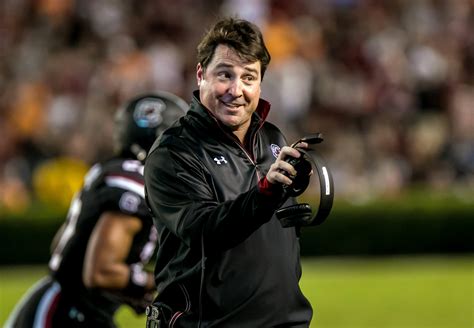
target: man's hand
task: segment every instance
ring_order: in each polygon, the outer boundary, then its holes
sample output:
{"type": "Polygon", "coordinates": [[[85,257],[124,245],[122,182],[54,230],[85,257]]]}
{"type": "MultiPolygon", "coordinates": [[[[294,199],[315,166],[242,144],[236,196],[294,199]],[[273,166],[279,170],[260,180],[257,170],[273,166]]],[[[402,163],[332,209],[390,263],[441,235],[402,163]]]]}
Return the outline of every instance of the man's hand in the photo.
{"type": "MultiPolygon", "coordinates": [[[[275,161],[271,166],[266,176],[269,183],[274,184],[281,184],[289,186],[293,184],[293,178],[297,176],[297,172],[291,164],[286,161],[289,157],[299,158],[301,156],[300,152],[296,148],[285,146],[281,149],[280,153],[275,161]]],[[[300,142],[293,146],[296,147],[307,149],[310,146],[305,142],[300,142]]]]}

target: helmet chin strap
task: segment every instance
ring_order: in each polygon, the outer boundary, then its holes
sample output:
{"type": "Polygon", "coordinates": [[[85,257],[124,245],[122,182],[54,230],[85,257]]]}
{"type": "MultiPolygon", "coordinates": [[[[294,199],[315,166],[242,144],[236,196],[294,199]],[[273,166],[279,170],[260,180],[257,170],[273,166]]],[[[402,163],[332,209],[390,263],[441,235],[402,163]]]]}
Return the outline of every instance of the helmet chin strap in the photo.
{"type": "Polygon", "coordinates": [[[141,147],[137,144],[133,143],[130,148],[131,152],[135,155],[138,160],[143,162],[145,159],[147,155],[147,152],[141,147]]]}

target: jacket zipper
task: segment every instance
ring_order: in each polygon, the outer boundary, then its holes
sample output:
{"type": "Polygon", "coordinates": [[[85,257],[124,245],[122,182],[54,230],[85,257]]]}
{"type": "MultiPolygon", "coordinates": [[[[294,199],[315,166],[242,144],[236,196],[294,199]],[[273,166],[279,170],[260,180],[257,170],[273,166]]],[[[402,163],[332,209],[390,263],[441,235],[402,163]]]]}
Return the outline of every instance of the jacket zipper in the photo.
{"type": "MultiPolygon", "coordinates": [[[[249,153],[242,144],[238,141],[234,135],[231,135],[221,127],[217,119],[211,114],[211,116],[216,123],[221,132],[228,137],[242,150],[251,163],[255,168],[258,182],[261,178],[260,173],[256,164],[251,155],[254,155],[249,153]]],[[[259,124],[252,136],[251,144],[252,150],[255,143],[256,136],[258,131],[260,130],[264,123],[264,120],[260,120],[259,124]]]]}
{"type": "MultiPolygon", "coordinates": [[[[241,141],[236,141],[234,137],[233,136],[229,136],[237,145],[244,153],[253,165],[255,168],[256,173],[258,182],[261,178],[260,173],[257,166],[255,161],[252,159],[252,155],[254,154],[250,154],[240,142],[241,141]]],[[[259,125],[255,131],[252,136],[251,144],[251,148],[253,152],[253,150],[255,143],[257,133],[263,125],[263,120],[259,125]]],[[[227,132],[223,131],[223,132],[227,134],[227,132]]]]}

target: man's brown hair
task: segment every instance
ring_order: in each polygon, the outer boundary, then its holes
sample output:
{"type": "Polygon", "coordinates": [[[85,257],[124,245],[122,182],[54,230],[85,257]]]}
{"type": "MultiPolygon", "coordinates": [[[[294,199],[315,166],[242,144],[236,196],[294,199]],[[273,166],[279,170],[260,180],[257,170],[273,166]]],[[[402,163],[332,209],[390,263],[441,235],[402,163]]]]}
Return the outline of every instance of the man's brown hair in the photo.
{"type": "Polygon", "coordinates": [[[197,47],[197,60],[202,66],[204,70],[212,59],[216,47],[221,44],[226,45],[234,49],[239,55],[243,59],[249,62],[261,61],[261,79],[263,79],[264,74],[271,59],[271,57],[265,45],[261,31],[256,25],[246,20],[236,18],[228,17],[217,22],[205,35],[197,47]]]}

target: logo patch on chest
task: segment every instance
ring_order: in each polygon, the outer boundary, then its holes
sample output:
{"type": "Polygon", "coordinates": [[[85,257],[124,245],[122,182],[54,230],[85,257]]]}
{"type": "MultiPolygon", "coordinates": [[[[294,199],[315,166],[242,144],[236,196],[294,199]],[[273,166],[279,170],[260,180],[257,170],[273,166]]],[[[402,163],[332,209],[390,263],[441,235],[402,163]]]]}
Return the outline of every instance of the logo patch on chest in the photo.
{"type": "Polygon", "coordinates": [[[280,146],[279,146],[275,144],[271,144],[271,150],[274,157],[277,158],[281,150],[280,146]]]}

